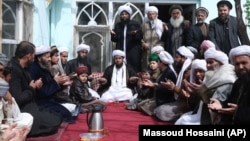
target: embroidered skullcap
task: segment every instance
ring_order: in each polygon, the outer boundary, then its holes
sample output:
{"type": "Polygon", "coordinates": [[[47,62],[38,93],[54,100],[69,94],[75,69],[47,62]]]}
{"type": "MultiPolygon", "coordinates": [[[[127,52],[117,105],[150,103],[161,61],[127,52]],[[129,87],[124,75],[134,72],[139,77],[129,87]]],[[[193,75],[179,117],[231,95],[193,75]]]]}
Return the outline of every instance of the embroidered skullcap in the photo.
{"type": "Polygon", "coordinates": [[[195,10],[196,15],[200,12],[204,13],[206,16],[207,18],[209,14],[209,11],[204,7],[200,7],[196,9],[196,12],[195,10]]]}
{"type": "Polygon", "coordinates": [[[9,59],[5,54],[1,53],[0,54],[0,64],[1,64],[5,67],[9,61],[9,59]]]}
{"type": "Polygon", "coordinates": [[[158,45],[156,46],[155,46],[151,49],[151,53],[158,53],[165,50],[164,49],[162,46],[158,45]]]}
{"type": "Polygon", "coordinates": [[[68,52],[70,50],[68,48],[63,46],[64,47],[59,47],[58,49],[60,53],[63,52],[68,52]]]}
{"type": "Polygon", "coordinates": [[[129,5],[123,5],[119,7],[118,10],[119,15],[124,11],[125,11],[131,15],[132,14],[132,10],[129,5]]]}
{"type": "Polygon", "coordinates": [[[164,64],[168,64],[168,65],[173,63],[174,61],[173,57],[166,51],[161,51],[158,55],[162,63],[163,61],[164,64]]]}
{"type": "Polygon", "coordinates": [[[77,46],[76,51],[78,52],[83,50],[87,50],[89,54],[90,50],[90,46],[85,44],[81,44],[77,46]]]}
{"type": "Polygon", "coordinates": [[[182,12],[180,13],[183,13],[183,10],[181,6],[179,5],[173,5],[169,8],[169,12],[170,16],[172,12],[174,9],[178,9],[182,12]]]}
{"type": "Polygon", "coordinates": [[[158,54],[154,53],[153,53],[149,55],[148,60],[149,61],[158,61],[159,59],[159,58],[158,54]]]}
{"type": "Polygon", "coordinates": [[[35,49],[35,55],[39,55],[50,52],[51,48],[50,50],[50,46],[46,45],[39,45],[41,46],[37,46],[35,49]]]}
{"type": "Polygon", "coordinates": [[[205,59],[210,59],[208,58],[214,59],[222,63],[223,64],[228,64],[228,57],[224,52],[220,51],[217,50],[213,48],[209,48],[209,49],[205,51],[204,56],[205,59]]]}
{"type": "Polygon", "coordinates": [[[158,13],[158,8],[155,6],[149,6],[146,11],[146,13],[150,12],[154,12],[158,13]]]}
{"type": "Polygon", "coordinates": [[[230,50],[229,55],[230,60],[233,64],[234,62],[233,63],[234,58],[234,57],[242,55],[246,55],[250,57],[250,46],[248,45],[240,45],[240,46],[233,48],[230,50]]]}
{"type": "Polygon", "coordinates": [[[179,54],[187,58],[193,59],[194,58],[194,54],[189,50],[191,49],[186,48],[188,47],[182,46],[178,48],[177,51],[179,54]]]}
{"type": "Polygon", "coordinates": [[[120,50],[114,50],[112,54],[113,57],[118,56],[126,57],[125,56],[125,55],[124,51],[120,50]]]}
{"type": "Polygon", "coordinates": [[[215,49],[216,48],[214,43],[212,41],[208,40],[204,40],[200,46],[200,48],[206,49],[210,48],[214,48],[215,49]]]}
{"type": "Polygon", "coordinates": [[[86,66],[79,66],[76,70],[77,75],[79,75],[83,73],[89,74],[88,73],[88,67],[86,66]]]}
{"type": "Polygon", "coordinates": [[[224,4],[228,6],[230,10],[231,8],[232,10],[232,6],[231,2],[230,2],[226,0],[222,0],[217,3],[217,7],[218,9],[220,5],[224,4]]]}
{"type": "Polygon", "coordinates": [[[204,71],[207,71],[207,64],[205,60],[203,59],[196,59],[192,61],[191,68],[190,77],[190,81],[193,82],[195,81],[195,74],[194,73],[195,69],[200,69],[204,71]]]}
{"type": "Polygon", "coordinates": [[[4,79],[0,78],[0,97],[4,97],[7,93],[9,89],[9,85],[4,79]]]}
{"type": "Polygon", "coordinates": [[[187,46],[188,49],[195,55],[199,54],[198,53],[197,49],[191,46],[187,46]]]}

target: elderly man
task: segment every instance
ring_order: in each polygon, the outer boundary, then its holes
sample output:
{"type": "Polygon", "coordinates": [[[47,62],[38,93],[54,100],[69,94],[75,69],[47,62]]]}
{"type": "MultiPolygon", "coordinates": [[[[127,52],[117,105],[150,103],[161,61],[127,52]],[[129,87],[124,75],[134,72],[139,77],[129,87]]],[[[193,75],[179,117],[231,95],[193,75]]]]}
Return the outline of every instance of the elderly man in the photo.
{"type": "MultiPolygon", "coordinates": [[[[69,77],[65,74],[60,74],[59,71],[56,75],[52,76],[50,72],[51,63],[50,50],[50,46],[42,45],[37,47],[36,46],[35,56],[35,60],[34,62],[29,69],[32,79],[36,80],[40,78],[43,82],[43,86],[39,89],[36,90],[37,100],[40,106],[45,107],[62,115],[63,118],[65,122],[74,123],[73,117],[71,113],[72,112],[73,113],[76,107],[76,105],[71,102],[69,102],[66,98],[58,97],[58,92],[64,90],[64,87],[68,85],[67,83],[69,79],[69,77]]],[[[66,95],[63,96],[66,97],[66,95]]]]}
{"type": "Polygon", "coordinates": [[[12,95],[15,99],[21,111],[22,112],[26,112],[31,114],[34,118],[33,124],[30,132],[27,137],[33,137],[38,136],[49,135],[53,134],[57,132],[62,121],[62,117],[58,114],[38,105],[37,99],[37,95],[36,90],[38,90],[42,87],[43,83],[41,79],[41,78],[36,79],[32,79],[29,72],[27,68],[32,64],[34,60],[35,50],[35,46],[31,43],[26,41],[22,41],[22,42],[18,44],[16,48],[15,55],[12,59],[11,57],[10,65],[13,67],[12,76],[9,83],[10,88],[9,90],[12,95]]]}
{"type": "Polygon", "coordinates": [[[77,58],[70,60],[66,63],[65,70],[66,74],[70,76],[75,73],[76,69],[80,66],[87,66],[89,71],[89,75],[91,75],[92,72],[90,63],[88,61],[88,57],[87,59],[88,54],[90,51],[90,46],[86,44],[82,44],[78,45],[76,49],[77,53],[77,58]]]}
{"type": "Polygon", "coordinates": [[[138,77],[136,77],[136,74],[133,69],[125,64],[124,61],[125,54],[123,51],[119,50],[114,50],[113,53],[114,64],[113,64],[109,66],[105,69],[103,77],[98,80],[101,84],[100,88],[98,90],[99,94],[101,94],[101,96],[100,100],[106,102],[125,101],[129,100],[133,97],[133,93],[132,90],[135,86],[136,83],[135,83],[138,79],[138,77]]]}
{"type": "Polygon", "coordinates": [[[174,57],[175,57],[176,51],[180,46],[186,46],[187,44],[187,39],[189,28],[189,22],[185,20],[184,19],[183,14],[182,16],[183,11],[182,7],[179,5],[172,5],[169,10],[169,14],[171,15],[170,22],[165,25],[164,26],[164,30],[162,34],[161,39],[164,43],[164,47],[166,51],[167,51],[174,57]]]}
{"type": "Polygon", "coordinates": [[[142,51],[143,49],[142,56],[142,69],[144,69],[148,67],[148,56],[152,53],[151,50],[156,46],[164,46],[164,44],[161,40],[161,36],[163,31],[163,25],[164,23],[159,19],[158,18],[158,11],[157,7],[153,6],[149,6],[146,10],[146,12],[148,20],[143,24],[142,25],[143,38],[142,41],[142,51]]]}
{"type": "Polygon", "coordinates": [[[218,13],[218,17],[210,21],[209,26],[209,39],[216,45],[216,49],[217,48],[224,52],[228,55],[229,51],[233,48],[240,45],[239,40],[239,38],[242,43],[242,36],[238,29],[238,25],[236,17],[230,16],[229,13],[232,8],[232,4],[228,1],[226,0],[222,0],[217,3],[218,13]]]}
{"type": "Polygon", "coordinates": [[[242,45],[231,49],[231,50],[229,54],[230,59],[232,63],[233,63],[235,67],[235,71],[238,77],[238,78],[234,84],[232,89],[231,94],[227,99],[226,101],[222,101],[214,99],[211,99],[212,103],[208,107],[222,114],[223,114],[223,116],[221,124],[225,124],[246,125],[250,124],[250,118],[248,114],[250,110],[250,104],[249,106],[250,100],[249,96],[250,90],[249,91],[250,81],[250,46],[248,45],[242,45]]]}
{"type": "Polygon", "coordinates": [[[141,39],[143,38],[143,34],[141,29],[141,25],[137,22],[133,20],[130,19],[132,15],[132,9],[127,5],[123,5],[118,8],[118,12],[120,16],[120,20],[121,21],[116,24],[114,29],[110,31],[111,37],[111,41],[116,43],[115,49],[123,50],[125,53],[125,59],[128,65],[133,68],[136,73],[137,73],[141,71],[141,39]]]}
{"type": "MultiPolygon", "coordinates": [[[[200,47],[200,46],[203,40],[206,40],[208,37],[208,30],[209,26],[205,21],[207,18],[209,13],[207,9],[204,7],[200,7],[195,10],[196,17],[197,23],[195,25],[191,26],[190,25],[190,30],[188,35],[187,38],[187,45],[196,48],[199,53],[200,47]]],[[[200,58],[202,57],[198,56],[196,57],[200,58]]]]}

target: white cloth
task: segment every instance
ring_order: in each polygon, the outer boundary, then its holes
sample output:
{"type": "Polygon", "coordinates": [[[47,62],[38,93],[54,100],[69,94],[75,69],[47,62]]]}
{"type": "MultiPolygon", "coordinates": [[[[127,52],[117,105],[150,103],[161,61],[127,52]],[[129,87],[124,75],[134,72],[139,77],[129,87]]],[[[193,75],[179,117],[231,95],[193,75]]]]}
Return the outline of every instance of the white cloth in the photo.
{"type": "Polygon", "coordinates": [[[205,60],[203,59],[196,59],[192,61],[190,75],[190,82],[195,82],[195,78],[196,80],[195,75],[194,73],[195,69],[200,69],[204,71],[207,71],[207,66],[205,65],[207,65],[205,60]]]}
{"type": "Polygon", "coordinates": [[[132,12],[132,10],[129,5],[123,5],[119,7],[118,10],[119,15],[124,11],[128,12],[131,16],[132,12]]]}
{"type": "Polygon", "coordinates": [[[111,80],[111,85],[109,89],[105,92],[102,95],[100,99],[102,101],[107,102],[122,101],[129,100],[133,97],[132,90],[128,88],[127,89],[126,74],[126,66],[124,63],[123,65],[120,69],[116,69],[115,65],[114,67],[111,80]]]}
{"type": "Polygon", "coordinates": [[[150,6],[146,9],[146,13],[151,12],[156,12],[158,15],[158,8],[155,6],[150,6]]]}
{"type": "Polygon", "coordinates": [[[151,49],[151,53],[158,53],[165,50],[164,49],[162,46],[158,45],[156,46],[155,46],[151,49]]]}
{"type": "Polygon", "coordinates": [[[35,49],[35,55],[39,55],[50,52],[50,46],[46,45],[39,45],[41,46],[37,46],[35,49]]]}
{"type": "Polygon", "coordinates": [[[177,51],[179,53],[183,56],[187,57],[185,58],[193,59],[194,58],[194,54],[189,50],[191,49],[186,48],[188,47],[182,46],[178,48],[177,51]]]}
{"type": "Polygon", "coordinates": [[[81,44],[77,46],[76,51],[78,52],[83,50],[87,50],[89,54],[90,50],[90,46],[85,44],[81,44]]]}
{"type": "Polygon", "coordinates": [[[69,49],[68,48],[63,46],[64,47],[59,47],[59,49],[58,47],[59,53],[64,52],[69,52],[69,49]]]}
{"type": "Polygon", "coordinates": [[[65,107],[67,109],[72,113],[74,113],[77,106],[75,105],[77,104],[67,103],[62,103],[61,105],[65,107]]]}
{"type": "Polygon", "coordinates": [[[177,74],[175,70],[172,65],[174,62],[174,60],[172,56],[166,51],[161,51],[158,55],[161,61],[165,64],[167,64],[174,73],[177,77],[177,74]]]}
{"type": "Polygon", "coordinates": [[[9,90],[9,85],[4,79],[0,78],[0,97],[4,97],[6,95],[9,90]]]}
{"type": "Polygon", "coordinates": [[[183,114],[175,123],[175,125],[200,125],[201,117],[202,107],[203,103],[204,102],[200,101],[199,106],[197,113],[193,114],[193,111],[190,111],[183,114]]]}
{"type": "Polygon", "coordinates": [[[228,57],[224,52],[220,51],[217,50],[213,48],[210,48],[206,50],[204,54],[204,58],[207,59],[211,58],[209,59],[214,59],[222,63],[222,64],[226,64],[230,63],[227,61],[229,60],[228,57]]]}
{"type": "Polygon", "coordinates": [[[125,57],[125,52],[121,50],[114,50],[112,54],[113,58],[115,56],[120,56],[125,57]]]}
{"type": "Polygon", "coordinates": [[[248,45],[242,45],[231,49],[229,53],[229,57],[231,62],[234,63],[233,59],[234,59],[235,56],[244,55],[250,56],[250,46],[248,45]]]}
{"type": "Polygon", "coordinates": [[[100,95],[94,90],[90,88],[88,88],[89,91],[92,96],[99,99],[100,97],[100,95]]]}

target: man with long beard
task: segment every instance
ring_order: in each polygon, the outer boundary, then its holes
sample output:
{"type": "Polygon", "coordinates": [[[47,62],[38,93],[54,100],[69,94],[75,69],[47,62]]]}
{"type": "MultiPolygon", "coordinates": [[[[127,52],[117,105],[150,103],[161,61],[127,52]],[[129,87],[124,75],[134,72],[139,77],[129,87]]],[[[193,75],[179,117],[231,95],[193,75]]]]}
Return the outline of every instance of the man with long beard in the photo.
{"type": "Polygon", "coordinates": [[[250,118],[248,112],[249,114],[250,108],[250,98],[249,94],[250,90],[249,86],[250,84],[250,46],[248,45],[241,45],[230,50],[229,55],[229,57],[231,61],[234,65],[235,67],[235,71],[238,77],[238,78],[234,84],[232,89],[231,94],[227,99],[227,100],[223,102],[215,99],[211,99],[211,103],[213,104],[209,104],[209,108],[216,111],[221,114],[223,114],[223,116],[221,124],[229,124],[242,125],[246,125],[250,124],[250,118]]]}
{"type": "Polygon", "coordinates": [[[231,49],[240,45],[239,40],[239,38],[242,43],[242,36],[238,29],[237,18],[230,15],[229,15],[231,8],[232,10],[232,5],[229,1],[225,0],[222,0],[217,3],[218,13],[218,17],[210,21],[209,26],[209,40],[211,40],[216,46],[216,47],[228,55],[228,54],[230,50],[231,49]]]}
{"type": "Polygon", "coordinates": [[[183,10],[181,6],[179,5],[172,5],[169,10],[169,14],[171,15],[170,22],[165,25],[164,26],[164,30],[162,34],[161,39],[164,43],[165,45],[164,47],[166,51],[168,51],[174,58],[175,56],[176,50],[181,46],[187,46],[187,37],[189,29],[189,25],[190,23],[186,20],[184,20],[184,18],[182,14],[183,10]]]}
{"type": "MultiPolygon", "coordinates": [[[[200,44],[201,45],[203,41],[208,39],[208,30],[209,26],[205,21],[207,18],[209,13],[207,9],[204,7],[198,7],[195,12],[197,21],[196,25],[190,26],[190,31],[187,37],[187,45],[190,46],[194,47],[198,52],[200,52],[200,44]]],[[[196,57],[201,58],[201,54],[199,53],[198,55],[198,56],[196,57]]]]}
{"type": "Polygon", "coordinates": [[[98,80],[101,84],[100,88],[98,90],[99,94],[101,94],[101,96],[100,100],[106,102],[125,101],[130,100],[133,96],[132,88],[135,87],[136,83],[135,83],[138,79],[138,77],[136,77],[136,74],[131,67],[127,66],[124,62],[125,53],[123,51],[119,50],[114,50],[113,53],[114,63],[105,69],[103,77],[98,79],[98,80]]]}
{"type": "Polygon", "coordinates": [[[111,41],[116,43],[116,45],[115,49],[117,49],[121,50],[125,52],[125,59],[128,65],[132,67],[136,73],[140,72],[141,70],[141,40],[143,37],[141,26],[138,22],[130,19],[132,14],[132,9],[127,5],[123,5],[118,8],[118,12],[120,16],[120,22],[118,22],[115,26],[115,28],[110,31],[111,37],[111,41]]]}

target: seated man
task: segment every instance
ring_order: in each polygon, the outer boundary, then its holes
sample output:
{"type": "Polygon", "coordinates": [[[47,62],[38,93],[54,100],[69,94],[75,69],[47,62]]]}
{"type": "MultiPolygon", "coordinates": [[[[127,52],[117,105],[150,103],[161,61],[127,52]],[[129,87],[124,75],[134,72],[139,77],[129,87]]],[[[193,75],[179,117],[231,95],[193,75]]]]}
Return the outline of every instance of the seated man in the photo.
{"type": "Polygon", "coordinates": [[[48,108],[62,115],[64,119],[65,122],[73,123],[74,122],[73,117],[71,113],[76,107],[76,105],[67,101],[67,100],[60,98],[56,95],[58,91],[63,91],[65,84],[69,79],[69,77],[65,74],[60,74],[58,73],[54,76],[51,75],[49,68],[51,67],[50,46],[47,46],[44,45],[36,47],[35,56],[35,60],[34,62],[29,69],[32,79],[36,80],[40,78],[41,78],[43,84],[41,88],[37,90],[37,99],[39,103],[40,106],[48,108]]]}
{"type": "Polygon", "coordinates": [[[133,69],[129,66],[125,64],[124,60],[125,54],[123,51],[119,50],[114,50],[113,53],[114,60],[114,64],[111,65],[106,68],[103,77],[98,80],[101,84],[100,88],[98,89],[98,93],[102,95],[101,96],[100,100],[105,102],[124,101],[131,99],[133,96],[132,88],[136,85],[136,80],[137,82],[138,77],[136,77],[136,74],[133,69]]]}

